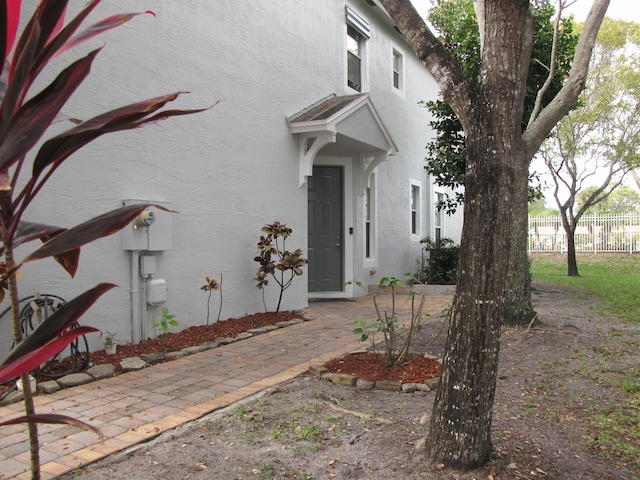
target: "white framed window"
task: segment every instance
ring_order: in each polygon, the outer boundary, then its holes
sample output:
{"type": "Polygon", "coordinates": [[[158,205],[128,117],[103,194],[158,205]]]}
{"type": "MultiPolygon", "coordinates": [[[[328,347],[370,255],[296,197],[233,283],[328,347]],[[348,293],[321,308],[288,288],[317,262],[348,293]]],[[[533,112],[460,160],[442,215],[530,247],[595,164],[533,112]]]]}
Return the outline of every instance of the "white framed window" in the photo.
{"type": "Polygon", "coordinates": [[[439,241],[442,237],[442,233],[444,220],[444,211],[439,209],[438,206],[443,202],[445,198],[444,193],[436,192],[434,200],[435,200],[434,227],[434,237],[435,241],[439,241]]]}
{"type": "Polygon", "coordinates": [[[367,41],[370,37],[371,33],[369,23],[348,6],[346,6],[346,12],[347,34],[346,40],[347,60],[347,84],[350,88],[359,92],[366,91],[367,75],[367,60],[366,56],[367,46],[367,41]]]}
{"type": "Polygon", "coordinates": [[[369,183],[365,190],[363,198],[363,214],[364,236],[363,234],[364,243],[363,247],[364,253],[364,265],[370,267],[375,265],[377,261],[377,196],[376,198],[377,190],[375,172],[370,175],[369,183]]]}
{"type": "Polygon", "coordinates": [[[403,91],[404,87],[403,60],[403,57],[401,53],[394,48],[392,51],[392,85],[396,90],[403,91]]]}
{"type": "Polygon", "coordinates": [[[363,37],[354,28],[349,25],[347,27],[347,64],[348,68],[347,83],[349,87],[360,92],[362,91],[362,69],[363,37]]]}
{"type": "Polygon", "coordinates": [[[422,234],[422,224],[421,226],[422,211],[421,182],[412,179],[410,186],[410,232],[412,237],[420,238],[422,234]]]}

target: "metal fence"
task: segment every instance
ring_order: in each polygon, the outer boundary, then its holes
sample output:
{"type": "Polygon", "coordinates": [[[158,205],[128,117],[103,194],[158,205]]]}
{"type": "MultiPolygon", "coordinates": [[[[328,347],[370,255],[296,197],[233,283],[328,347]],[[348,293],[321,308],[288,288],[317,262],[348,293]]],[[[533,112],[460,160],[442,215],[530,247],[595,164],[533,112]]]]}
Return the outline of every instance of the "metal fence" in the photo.
{"type": "MultiPolygon", "coordinates": [[[[575,235],[576,252],[627,252],[632,253],[640,251],[640,214],[621,214],[617,215],[585,215],[579,220],[575,235]]],[[[565,252],[567,248],[567,240],[560,216],[551,216],[549,217],[529,217],[529,238],[528,247],[530,252],[565,252]]]]}

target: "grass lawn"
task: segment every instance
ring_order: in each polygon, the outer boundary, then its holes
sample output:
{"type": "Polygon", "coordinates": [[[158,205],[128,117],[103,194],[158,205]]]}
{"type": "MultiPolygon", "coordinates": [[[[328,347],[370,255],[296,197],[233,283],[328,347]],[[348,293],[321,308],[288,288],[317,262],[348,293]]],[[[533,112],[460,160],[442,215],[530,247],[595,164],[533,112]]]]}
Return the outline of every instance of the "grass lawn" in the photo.
{"type": "MultiPolygon", "coordinates": [[[[607,456],[622,458],[640,468],[640,367],[637,359],[640,351],[640,334],[636,328],[626,331],[614,331],[602,346],[594,350],[589,367],[579,372],[584,377],[611,388],[612,392],[608,409],[592,416],[589,420],[590,429],[597,433],[589,443],[607,456]]],[[[558,254],[536,254],[532,259],[531,271],[534,279],[564,285],[578,289],[597,297],[601,313],[618,316],[632,324],[640,322],[640,254],[582,254],[578,256],[578,269],[581,277],[567,277],[567,258],[558,254]]]]}
{"type": "Polygon", "coordinates": [[[640,254],[609,254],[605,253],[593,254],[578,254],[578,265],[579,277],[568,277],[566,255],[554,254],[536,254],[533,258],[531,270],[534,279],[552,282],[582,289],[590,295],[595,295],[600,299],[602,312],[612,314],[626,320],[640,322],[640,254]]]}

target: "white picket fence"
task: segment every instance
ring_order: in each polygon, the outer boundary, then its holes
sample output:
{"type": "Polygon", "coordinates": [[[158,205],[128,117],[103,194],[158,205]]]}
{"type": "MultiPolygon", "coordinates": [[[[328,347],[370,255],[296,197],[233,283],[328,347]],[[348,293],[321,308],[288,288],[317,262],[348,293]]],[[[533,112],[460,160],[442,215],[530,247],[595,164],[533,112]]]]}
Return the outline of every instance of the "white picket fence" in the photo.
{"type": "MultiPolygon", "coordinates": [[[[640,251],[640,214],[621,214],[617,215],[585,215],[579,221],[575,236],[576,252],[627,252],[632,253],[640,251]]],[[[528,247],[530,252],[565,252],[567,248],[567,240],[560,216],[551,216],[549,217],[529,217],[529,240],[528,247]]]]}

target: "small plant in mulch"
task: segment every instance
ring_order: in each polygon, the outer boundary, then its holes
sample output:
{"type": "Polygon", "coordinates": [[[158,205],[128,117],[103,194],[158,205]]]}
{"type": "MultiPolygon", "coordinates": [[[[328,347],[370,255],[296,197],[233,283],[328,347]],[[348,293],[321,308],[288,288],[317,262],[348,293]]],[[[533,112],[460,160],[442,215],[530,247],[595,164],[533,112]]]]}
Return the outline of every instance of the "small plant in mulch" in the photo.
{"type": "Polygon", "coordinates": [[[380,280],[380,286],[389,286],[391,290],[392,305],[390,311],[380,309],[375,294],[373,298],[374,307],[377,315],[377,320],[370,321],[359,319],[353,323],[357,326],[352,332],[359,337],[362,342],[370,341],[374,352],[382,357],[384,366],[390,367],[404,363],[409,352],[409,348],[412,337],[420,323],[426,298],[424,293],[416,305],[415,292],[412,288],[409,292],[411,300],[411,316],[406,326],[402,327],[396,311],[396,287],[405,285],[400,279],[393,277],[385,277],[380,280]],[[380,333],[383,338],[383,350],[382,352],[375,338],[380,333]]]}
{"type": "Polygon", "coordinates": [[[205,277],[206,282],[201,288],[202,291],[208,292],[207,307],[207,319],[206,324],[209,325],[210,309],[210,303],[213,290],[214,291],[220,291],[220,303],[217,317],[216,322],[219,322],[222,308],[222,275],[221,273],[219,282],[216,278],[205,277]]]}
{"type": "Polygon", "coordinates": [[[104,342],[103,342],[105,347],[116,344],[115,343],[115,337],[117,334],[117,332],[113,332],[107,331],[105,329],[105,337],[104,342]]]}
{"type": "Polygon", "coordinates": [[[175,315],[169,313],[168,307],[163,307],[160,320],[154,323],[153,324],[153,328],[160,328],[162,330],[162,334],[165,335],[169,332],[169,326],[178,326],[179,322],[175,319],[175,315]]]}
{"type": "Polygon", "coordinates": [[[302,249],[297,249],[293,252],[286,250],[286,240],[292,233],[292,229],[276,220],[274,223],[265,225],[262,229],[266,236],[261,235],[258,244],[258,255],[253,259],[260,264],[256,276],[257,288],[261,290],[265,312],[267,310],[264,293],[264,289],[269,283],[268,277],[271,276],[280,288],[277,306],[275,312],[279,312],[284,291],[291,286],[294,278],[303,274],[302,268],[309,262],[303,256],[302,249]]]}

